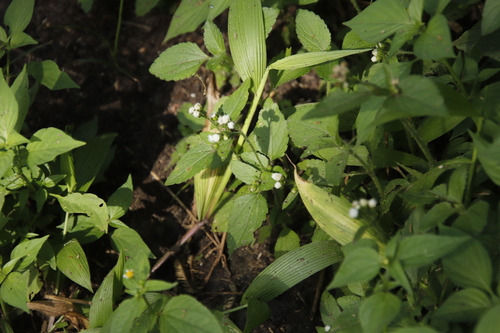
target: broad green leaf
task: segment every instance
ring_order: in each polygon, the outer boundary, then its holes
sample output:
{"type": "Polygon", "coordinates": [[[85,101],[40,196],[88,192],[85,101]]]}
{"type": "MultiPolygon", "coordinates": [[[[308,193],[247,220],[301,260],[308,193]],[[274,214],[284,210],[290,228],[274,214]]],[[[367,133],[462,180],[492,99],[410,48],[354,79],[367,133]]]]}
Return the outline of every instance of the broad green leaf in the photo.
{"type": "Polygon", "coordinates": [[[376,168],[381,168],[389,166],[392,167],[396,167],[401,165],[408,166],[423,166],[428,165],[426,161],[419,157],[411,154],[387,148],[380,147],[373,150],[372,153],[373,163],[376,168]]]}
{"type": "Polygon", "coordinates": [[[236,178],[240,180],[246,184],[252,184],[258,180],[260,176],[261,171],[252,166],[248,164],[235,159],[236,160],[232,160],[230,164],[232,173],[234,174],[236,178]]]}
{"type": "Polygon", "coordinates": [[[52,90],[58,90],[72,88],[80,88],[66,73],[61,71],[58,66],[54,61],[50,60],[46,60],[42,62],[31,61],[33,62],[28,63],[27,68],[28,73],[31,75],[39,82],[43,85],[52,90]]]}
{"type": "Polygon", "coordinates": [[[483,88],[480,93],[479,97],[476,101],[478,102],[478,109],[480,110],[480,114],[484,116],[488,119],[495,122],[495,123],[500,124],[500,82],[495,82],[483,88]]]}
{"type": "Polygon", "coordinates": [[[439,332],[430,327],[426,326],[417,326],[419,327],[400,328],[393,331],[391,332],[394,333],[437,333],[439,332]]]}
{"type": "Polygon", "coordinates": [[[488,296],[483,291],[473,288],[466,288],[468,289],[461,290],[454,293],[433,313],[432,318],[441,319],[452,322],[470,322],[477,321],[481,315],[491,307],[491,302],[488,296]]]}
{"type": "Polygon", "coordinates": [[[415,55],[422,59],[437,60],[443,58],[451,58],[455,56],[451,39],[451,36],[446,17],[440,14],[431,18],[424,33],[422,33],[415,43],[414,48],[415,55]]]}
{"type": "Polygon", "coordinates": [[[313,274],[333,264],[341,261],[343,257],[340,250],[340,246],[334,241],[323,241],[308,244],[285,254],[263,270],[252,282],[244,294],[242,300],[242,304],[246,304],[252,298],[265,302],[269,301],[313,274]]]}
{"type": "Polygon", "coordinates": [[[86,244],[93,243],[104,235],[105,231],[96,226],[96,224],[93,219],[86,215],[82,214],[74,214],[69,217],[69,222],[72,226],[71,230],[69,230],[67,234],[68,238],[73,238],[78,240],[81,245],[86,244]]]}
{"type": "Polygon", "coordinates": [[[108,133],[103,135],[97,136],[87,141],[85,145],[72,151],[74,168],[77,186],[76,190],[82,192],[86,192],[94,181],[107,157],[111,146],[116,136],[116,133],[108,133]]]}
{"type": "Polygon", "coordinates": [[[204,26],[204,42],[209,52],[213,54],[213,55],[217,55],[225,53],[226,51],[222,34],[219,28],[211,21],[207,20],[204,26]]]}
{"type": "Polygon", "coordinates": [[[400,261],[398,260],[390,260],[388,268],[388,271],[393,279],[398,283],[407,291],[409,295],[413,295],[413,289],[409,279],[400,261]]]}
{"type": "Polygon", "coordinates": [[[408,13],[410,17],[413,21],[417,21],[419,22],[421,21],[424,8],[424,4],[427,0],[411,0],[409,5],[408,8],[408,13]]]}
{"type": "Polygon", "coordinates": [[[286,122],[277,104],[266,103],[260,112],[257,121],[257,123],[253,131],[249,136],[249,140],[253,143],[255,148],[259,151],[268,156],[270,160],[274,160],[283,156],[288,146],[288,134],[286,122]]]}
{"type": "Polygon", "coordinates": [[[500,2],[493,0],[486,0],[483,10],[483,13],[481,25],[481,33],[483,36],[493,32],[500,28],[500,2]]]}
{"type": "MultiPolygon", "coordinates": [[[[420,21],[420,19],[413,21],[415,23],[403,30],[398,30],[392,39],[391,45],[388,53],[387,54],[388,59],[392,58],[400,49],[405,43],[413,39],[413,37],[419,33],[422,25],[424,25],[420,21]]],[[[424,0],[417,0],[422,1],[424,0]]]]}
{"type": "Polygon", "coordinates": [[[92,292],[93,292],[90,277],[90,271],[87,259],[85,253],[76,239],[72,239],[63,246],[56,256],[57,266],[62,273],[71,280],[92,292]]]}
{"type": "Polygon", "coordinates": [[[133,187],[131,175],[129,175],[125,183],[116,190],[109,198],[107,204],[110,220],[114,219],[118,219],[124,215],[129,208],[131,204],[133,197],[133,187]]]}
{"type": "Polygon", "coordinates": [[[166,281],[150,279],[146,281],[145,286],[145,287],[148,292],[163,291],[171,289],[177,285],[177,283],[171,283],[166,281]]]}
{"type": "Polygon", "coordinates": [[[209,145],[204,143],[200,143],[191,147],[185,155],[184,154],[178,163],[167,179],[165,185],[171,185],[181,183],[191,178],[205,168],[211,163],[216,152],[212,145],[209,145]]]}
{"type": "Polygon", "coordinates": [[[248,93],[251,83],[251,79],[247,79],[239,86],[237,90],[232,93],[223,103],[220,108],[223,114],[229,115],[231,120],[235,121],[238,117],[245,106],[248,100],[249,93],[248,93]]]}
{"type": "Polygon", "coordinates": [[[5,279],[2,283],[0,287],[0,296],[3,301],[12,306],[21,309],[27,313],[29,313],[29,310],[27,306],[28,297],[27,292],[28,280],[28,276],[17,272],[11,272],[5,279]]]}
{"type": "Polygon", "coordinates": [[[202,23],[207,19],[212,20],[226,9],[229,5],[230,0],[212,0],[208,1],[190,0],[183,0],[175,12],[166,35],[163,41],[163,43],[172,38],[184,33],[193,31],[202,23]]]}
{"type": "Polygon", "coordinates": [[[104,231],[107,231],[108,225],[108,211],[106,203],[100,198],[93,194],[87,193],[83,194],[79,193],[72,193],[63,197],[58,195],[54,195],[58,200],[63,210],[68,213],[85,214],[91,218],[95,225],[95,226],[104,231]]]}
{"type": "Polygon", "coordinates": [[[4,24],[10,28],[10,35],[18,32],[22,32],[28,25],[31,19],[33,12],[34,4],[34,0],[13,0],[7,9],[5,13],[4,20],[4,24]]]}
{"type": "Polygon", "coordinates": [[[15,154],[13,150],[8,150],[6,151],[0,151],[0,178],[12,167],[14,162],[15,154]]]}
{"type": "Polygon", "coordinates": [[[425,0],[424,9],[425,7],[426,12],[433,16],[441,14],[446,7],[450,2],[452,0],[425,0]]]}
{"type": "Polygon", "coordinates": [[[129,332],[132,327],[134,319],[140,316],[147,307],[145,300],[141,297],[136,297],[127,299],[120,303],[119,307],[113,312],[111,316],[100,330],[99,333],[120,333],[129,332]]]}
{"type": "Polygon", "coordinates": [[[154,62],[149,69],[152,74],[163,80],[181,80],[193,76],[201,65],[204,62],[210,58],[199,48],[197,44],[189,42],[174,45],[163,52],[160,55],[154,62]]]}
{"type": "Polygon", "coordinates": [[[227,242],[229,254],[231,254],[237,248],[248,244],[254,240],[253,232],[259,228],[266,217],[268,210],[267,202],[261,194],[255,193],[251,193],[238,197],[235,201],[231,210],[228,228],[228,238],[227,242]]]}
{"type": "MultiPolygon", "coordinates": [[[[345,245],[353,240],[359,228],[369,223],[362,218],[358,219],[354,219],[349,216],[349,210],[353,207],[347,199],[330,194],[317,186],[302,179],[295,170],[295,180],[302,200],[307,209],[317,224],[329,235],[341,245],[345,245]]],[[[385,234],[376,226],[371,226],[363,235],[364,238],[370,238],[376,240],[382,252],[385,247],[385,234]]]]}
{"type": "Polygon", "coordinates": [[[405,268],[415,268],[428,265],[437,260],[454,251],[465,243],[471,239],[467,236],[460,237],[426,234],[424,235],[413,235],[401,240],[397,252],[397,257],[401,262],[405,268]]]}
{"type": "Polygon", "coordinates": [[[478,240],[472,239],[470,241],[455,250],[442,259],[444,271],[449,280],[458,286],[465,288],[478,288],[487,292],[491,292],[492,272],[492,264],[488,252],[478,240]]]}
{"type": "Polygon", "coordinates": [[[275,8],[262,7],[263,10],[264,26],[266,38],[272,30],[273,27],[276,22],[277,16],[279,15],[280,11],[279,9],[275,8]]]}
{"type": "Polygon", "coordinates": [[[363,301],[359,309],[359,319],[364,333],[381,333],[385,331],[387,327],[398,315],[401,309],[401,299],[397,296],[389,292],[378,292],[363,301]]]}
{"type": "Polygon", "coordinates": [[[488,333],[493,332],[500,327],[500,305],[496,305],[496,306],[492,308],[481,317],[478,323],[475,328],[475,333],[488,333]]]}
{"type": "Polygon", "coordinates": [[[0,140],[7,142],[10,134],[14,129],[18,120],[19,112],[18,102],[16,100],[15,94],[8,85],[3,76],[4,75],[0,75],[0,140]]]}
{"type": "Polygon", "coordinates": [[[18,111],[16,123],[14,127],[14,130],[19,133],[21,130],[30,105],[30,97],[28,87],[29,85],[28,76],[26,72],[26,68],[24,65],[23,69],[16,78],[14,82],[11,87],[12,92],[13,92],[18,105],[18,111]]]}
{"type": "Polygon", "coordinates": [[[406,9],[400,1],[396,0],[379,0],[374,2],[359,14],[349,21],[344,23],[365,40],[372,43],[377,43],[399,31],[407,28],[412,25],[410,18],[406,9]]]}
{"type": "Polygon", "coordinates": [[[314,102],[310,104],[306,104],[298,105],[294,107],[295,112],[287,119],[287,126],[290,137],[295,146],[301,148],[306,147],[315,142],[320,138],[329,137],[329,131],[328,129],[331,123],[338,122],[337,116],[333,115],[325,114],[320,117],[314,117],[309,114],[315,109],[316,105],[314,102]]]}
{"type": "Polygon", "coordinates": [[[159,0],[136,0],[135,3],[135,12],[136,16],[142,16],[149,12],[150,10],[158,4],[159,0]]]}
{"type": "Polygon", "coordinates": [[[448,183],[448,198],[458,203],[462,202],[462,201],[467,183],[469,167],[470,166],[464,165],[453,170],[448,183]]]}
{"type": "Polygon", "coordinates": [[[472,235],[477,235],[481,233],[485,227],[488,221],[488,215],[491,214],[490,205],[487,201],[476,201],[468,208],[466,212],[458,217],[453,224],[453,227],[457,228],[472,235]]]}
{"type": "Polygon", "coordinates": [[[270,65],[269,64],[269,69],[282,70],[289,70],[313,66],[326,62],[335,60],[346,57],[350,55],[357,54],[373,50],[371,49],[357,49],[355,50],[341,50],[331,51],[311,52],[298,54],[287,57],[276,61],[270,65]]]}
{"type": "Polygon", "coordinates": [[[424,120],[420,125],[417,130],[417,132],[421,140],[426,144],[442,136],[450,131],[463,121],[466,118],[462,116],[450,116],[448,117],[429,117],[424,120]]]}
{"type": "Polygon", "coordinates": [[[16,269],[20,271],[24,270],[25,268],[37,259],[38,253],[47,239],[48,239],[49,235],[39,238],[35,238],[21,243],[16,246],[12,251],[10,255],[10,259],[12,260],[16,258],[22,258],[19,265],[16,269]]]}
{"type": "Polygon", "coordinates": [[[112,245],[116,248],[118,252],[123,253],[126,257],[135,258],[138,254],[142,252],[149,258],[154,259],[155,257],[149,248],[144,242],[138,233],[134,230],[130,228],[118,228],[112,233],[111,239],[112,245]]]}
{"type": "Polygon", "coordinates": [[[265,71],[267,55],[265,40],[264,21],[261,0],[249,0],[243,1],[235,0],[231,0],[228,21],[228,36],[231,53],[234,62],[235,68],[243,82],[248,78],[252,78],[252,89],[255,91],[259,85],[265,71]]]}
{"type": "Polygon", "coordinates": [[[488,142],[482,138],[472,133],[471,134],[475,147],[477,148],[478,158],[485,171],[494,183],[500,186],[500,137],[496,138],[496,140],[492,143],[488,142]]]}
{"type": "Polygon", "coordinates": [[[457,209],[448,202],[442,202],[433,206],[423,217],[420,221],[420,223],[417,229],[420,232],[425,232],[442,224],[452,215],[457,212],[457,209]]]}
{"type": "Polygon", "coordinates": [[[209,310],[200,303],[193,297],[186,295],[181,295],[172,298],[165,306],[160,315],[159,321],[160,331],[163,332],[186,332],[209,333],[222,333],[222,330],[216,318],[211,314],[209,310]]]}
{"type": "Polygon", "coordinates": [[[362,87],[359,87],[358,91],[346,92],[342,90],[337,90],[325,97],[316,107],[316,108],[308,113],[305,118],[316,118],[340,114],[357,108],[373,96],[373,90],[362,87]]]}
{"type": "Polygon", "coordinates": [[[287,253],[300,247],[300,239],[298,235],[292,230],[286,227],[285,226],[280,233],[276,242],[274,249],[274,258],[276,259],[287,253]]]}
{"type": "Polygon", "coordinates": [[[325,22],[317,15],[310,11],[299,8],[295,22],[296,24],[297,36],[302,44],[309,52],[322,51],[327,51],[330,49],[331,39],[331,35],[325,22]]]}
{"type": "Polygon", "coordinates": [[[342,49],[346,50],[347,49],[357,49],[370,48],[374,48],[376,44],[377,43],[374,43],[368,42],[363,39],[355,32],[351,30],[345,36],[343,40],[342,47],[342,49]]]}
{"type": "Polygon", "coordinates": [[[248,301],[247,316],[245,327],[243,331],[245,333],[251,332],[261,324],[263,323],[270,317],[271,313],[269,306],[266,303],[254,298],[250,298],[248,301]]]}
{"type": "Polygon", "coordinates": [[[7,50],[11,50],[15,49],[20,48],[27,45],[33,45],[37,44],[36,40],[35,40],[30,36],[27,34],[23,32],[16,32],[11,36],[9,40],[9,44],[5,47],[7,50]]]}
{"type": "Polygon", "coordinates": [[[73,149],[81,146],[85,144],[84,142],[75,140],[61,130],[55,128],[49,127],[40,130],[33,134],[31,141],[26,147],[28,153],[28,157],[27,161],[29,166],[31,167],[52,161],[56,157],[73,149]]]}
{"type": "Polygon", "coordinates": [[[357,247],[344,255],[345,257],[332,282],[328,285],[327,289],[342,287],[350,283],[363,282],[372,280],[379,272],[382,264],[382,259],[378,252],[372,248],[366,247],[357,247]]]}
{"type": "Polygon", "coordinates": [[[320,309],[321,318],[324,324],[332,326],[335,322],[341,313],[341,311],[334,297],[326,290],[321,294],[320,309]]]}

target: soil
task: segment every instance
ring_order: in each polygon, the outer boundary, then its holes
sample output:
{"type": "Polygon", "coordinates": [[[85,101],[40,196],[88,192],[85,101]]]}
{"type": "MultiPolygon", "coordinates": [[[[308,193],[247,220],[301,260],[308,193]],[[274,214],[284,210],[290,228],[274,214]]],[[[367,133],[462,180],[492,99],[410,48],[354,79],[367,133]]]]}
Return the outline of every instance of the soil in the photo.
{"type": "MultiPolygon", "coordinates": [[[[38,48],[23,48],[25,62],[53,59],[81,88],[53,91],[41,87],[26,119],[30,132],[47,127],[66,128],[79,126],[97,117],[100,133],[116,132],[115,155],[105,174],[107,180],[93,185],[90,191],[105,199],[132,174],[134,188],[133,201],[129,211],[123,218],[123,222],[137,230],[154,253],[159,259],[183,235],[193,222],[186,211],[162,185],[170,170],[169,164],[175,145],[182,136],[178,128],[176,113],[182,103],[205,103],[203,82],[196,77],[176,82],[161,81],[149,73],[149,67],[161,51],[179,42],[188,41],[202,44],[202,30],[180,36],[162,45],[175,6],[166,1],[141,18],[134,15],[133,1],[125,1],[121,30],[115,61],[111,51],[116,29],[119,1],[96,1],[88,15],[83,12],[76,1],[45,0],[36,2],[33,18],[26,32],[38,42],[38,48]]],[[[238,249],[230,259],[215,262],[217,257],[216,243],[222,236],[211,232],[209,226],[205,226],[182,250],[166,262],[154,273],[154,278],[172,281],[182,278],[181,272],[187,272],[188,277],[175,292],[189,293],[211,308],[234,307],[239,305],[241,295],[258,273],[273,261],[273,237],[267,241],[238,249]],[[215,263],[215,268],[210,276],[210,270],[215,263]]],[[[322,325],[314,296],[321,276],[315,275],[270,302],[271,318],[253,332],[315,332],[315,326],[322,325]]],[[[116,260],[116,255],[112,253],[108,236],[84,248],[90,252],[93,282],[98,286],[116,260]]],[[[319,79],[312,73],[304,78],[291,82],[277,94],[298,100],[317,100],[319,79]]],[[[15,331],[40,332],[42,320],[37,314],[20,316],[16,322],[19,326],[15,331]]],[[[170,188],[189,210],[192,206],[192,187],[174,187],[170,188]]],[[[229,316],[240,328],[244,327],[246,311],[238,311],[229,316]]],[[[276,39],[274,55],[285,48],[278,33],[276,39]]],[[[1,18],[9,2],[1,1],[0,8],[1,18]]],[[[199,70],[199,77],[206,81],[209,74],[204,70],[199,70]]],[[[227,18],[226,12],[216,23],[224,23],[227,18]]]]}

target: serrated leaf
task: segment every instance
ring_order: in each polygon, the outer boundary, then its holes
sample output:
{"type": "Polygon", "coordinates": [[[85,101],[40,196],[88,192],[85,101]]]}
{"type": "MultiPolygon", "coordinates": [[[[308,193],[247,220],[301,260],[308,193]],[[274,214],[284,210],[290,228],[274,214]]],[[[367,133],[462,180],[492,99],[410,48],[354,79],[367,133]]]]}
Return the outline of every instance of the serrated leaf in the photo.
{"type": "Polygon", "coordinates": [[[75,140],[61,130],[55,128],[49,127],[40,130],[33,134],[31,141],[26,147],[29,154],[27,160],[29,166],[31,167],[51,161],[57,156],[72,150],[85,144],[84,142],[75,140]]]}
{"type": "Polygon", "coordinates": [[[254,238],[253,234],[255,230],[257,230],[265,219],[268,211],[267,203],[265,199],[261,194],[255,193],[250,193],[236,198],[231,211],[228,228],[228,235],[227,242],[229,254],[231,254],[237,248],[249,244],[254,238]]]}
{"type": "Polygon", "coordinates": [[[401,308],[401,300],[399,297],[388,292],[380,292],[371,296],[363,301],[359,309],[359,319],[364,333],[382,333],[386,328],[398,315],[401,308]]]}
{"type": "Polygon", "coordinates": [[[0,296],[4,302],[14,307],[21,309],[27,313],[29,313],[29,310],[27,306],[28,297],[27,292],[28,281],[27,278],[29,276],[16,272],[11,272],[5,279],[2,283],[0,287],[0,296]]]}
{"type": "Polygon", "coordinates": [[[113,312],[111,316],[100,330],[99,333],[121,333],[128,332],[131,330],[134,319],[140,316],[146,309],[147,305],[143,297],[136,297],[127,299],[120,303],[119,307],[113,312]]]}
{"type": "Polygon", "coordinates": [[[182,156],[174,169],[168,177],[165,186],[181,183],[186,181],[207,167],[212,161],[216,150],[210,145],[204,143],[200,143],[190,148],[186,154],[182,156]]]}
{"type": "Polygon", "coordinates": [[[239,86],[237,90],[232,93],[223,103],[220,108],[223,113],[229,115],[231,120],[236,120],[239,115],[244,108],[248,100],[249,93],[248,91],[250,87],[251,83],[251,79],[247,79],[239,86]]]}
{"type": "Polygon", "coordinates": [[[397,257],[401,262],[405,268],[415,268],[427,265],[443,257],[469,241],[470,237],[466,236],[460,237],[446,236],[426,234],[427,235],[413,235],[403,239],[400,243],[397,252],[397,257]]]}
{"type": "Polygon", "coordinates": [[[222,34],[219,28],[211,21],[207,20],[204,26],[204,42],[209,52],[215,55],[223,54],[226,51],[222,34]]]}
{"type": "Polygon", "coordinates": [[[280,233],[276,242],[274,249],[274,258],[276,259],[291,251],[296,249],[300,247],[300,239],[298,235],[292,230],[286,227],[285,226],[280,233]]]}
{"type": "Polygon", "coordinates": [[[267,60],[263,14],[261,0],[245,0],[247,1],[232,0],[230,7],[228,21],[228,36],[231,53],[234,62],[235,68],[243,82],[248,78],[252,79],[252,88],[255,92],[264,74],[267,60]]]}
{"type": "Polygon", "coordinates": [[[302,44],[309,52],[322,51],[328,51],[331,43],[331,35],[325,22],[317,15],[310,11],[299,8],[296,19],[296,24],[297,36],[302,44]]]}
{"type": "Polygon", "coordinates": [[[320,307],[321,319],[325,325],[333,325],[341,313],[341,311],[334,297],[329,292],[325,290],[321,296],[320,307]]]}
{"type": "Polygon", "coordinates": [[[149,70],[152,74],[163,80],[181,80],[193,76],[201,65],[204,62],[210,58],[194,43],[187,42],[175,45],[162,52],[158,58],[154,61],[149,70]]]}
{"type": "Polygon", "coordinates": [[[77,240],[73,239],[66,243],[56,255],[57,267],[65,276],[76,283],[92,292],[93,292],[90,277],[90,271],[87,259],[85,253],[77,240]]]}
{"type": "Polygon", "coordinates": [[[341,50],[331,51],[311,52],[292,55],[276,61],[269,65],[269,69],[284,70],[289,70],[296,69],[313,66],[326,62],[335,60],[346,57],[350,55],[357,54],[373,50],[371,49],[359,49],[355,50],[341,50]]]}
{"type": "Polygon", "coordinates": [[[31,75],[41,84],[52,90],[57,90],[73,88],[80,88],[66,73],[61,71],[58,66],[54,61],[50,60],[46,60],[42,62],[31,61],[33,62],[28,63],[27,68],[28,73],[31,75]]]}
{"type": "Polygon", "coordinates": [[[400,1],[396,0],[378,0],[378,1],[371,3],[366,9],[349,21],[344,23],[365,40],[372,43],[377,43],[399,31],[407,29],[412,23],[406,9],[400,1]]]}
{"type": "Polygon", "coordinates": [[[209,333],[222,333],[222,330],[218,322],[208,309],[191,296],[185,295],[181,295],[172,298],[164,307],[159,319],[160,332],[186,332],[209,333]]]}
{"type": "Polygon", "coordinates": [[[261,173],[259,170],[252,166],[238,160],[232,160],[230,164],[232,173],[234,174],[236,178],[247,184],[252,184],[258,180],[261,173]]]}
{"type": "Polygon", "coordinates": [[[279,15],[280,11],[279,9],[275,8],[273,8],[263,7],[264,28],[265,32],[266,38],[272,30],[273,27],[276,22],[277,16],[279,15]]]}
{"type": "Polygon", "coordinates": [[[259,113],[257,123],[253,131],[249,136],[249,140],[254,144],[257,150],[269,157],[270,160],[274,160],[283,156],[287,148],[288,140],[288,134],[286,122],[283,115],[279,109],[278,105],[275,103],[271,104],[267,103],[259,113]]]}
{"type": "Polygon", "coordinates": [[[424,33],[422,33],[415,43],[414,48],[415,55],[422,59],[437,60],[443,58],[453,58],[455,56],[451,39],[451,34],[448,26],[448,22],[445,16],[440,14],[431,18],[424,33]]]}
{"type": "Polygon", "coordinates": [[[107,203],[108,211],[110,219],[118,219],[123,216],[130,206],[133,198],[133,187],[131,175],[129,175],[125,183],[116,190],[109,198],[107,203]]]}
{"type": "Polygon", "coordinates": [[[333,264],[341,261],[343,257],[340,250],[340,246],[334,241],[323,241],[308,244],[285,254],[263,270],[252,282],[244,294],[242,300],[242,304],[246,304],[250,298],[254,298],[264,302],[269,301],[313,274],[333,264]]]}
{"type": "Polygon", "coordinates": [[[342,287],[350,283],[362,282],[369,281],[375,277],[380,270],[382,263],[382,259],[377,251],[372,248],[366,247],[360,247],[358,248],[354,248],[351,252],[345,253],[345,257],[340,267],[335,276],[334,280],[328,285],[327,289],[342,287]]]}
{"type": "Polygon", "coordinates": [[[34,0],[13,0],[7,9],[5,13],[4,20],[4,24],[10,28],[10,33],[11,35],[18,32],[22,32],[28,25],[31,19],[33,12],[34,4],[34,0]]]}
{"type": "Polygon", "coordinates": [[[91,218],[94,223],[100,230],[107,231],[108,225],[108,211],[106,203],[100,198],[93,194],[87,193],[83,194],[79,193],[72,193],[65,196],[54,195],[58,200],[63,210],[68,213],[85,214],[91,218]]]}
{"type": "Polygon", "coordinates": [[[469,288],[455,292],[446,299],[444,303],[434,312],[432,316],[433,318],[445,320],[451,322],[470,322],[477,321],[482,314],[490,308],[491,302],[488,296],[483,291],[473,288],[469,288]]]}

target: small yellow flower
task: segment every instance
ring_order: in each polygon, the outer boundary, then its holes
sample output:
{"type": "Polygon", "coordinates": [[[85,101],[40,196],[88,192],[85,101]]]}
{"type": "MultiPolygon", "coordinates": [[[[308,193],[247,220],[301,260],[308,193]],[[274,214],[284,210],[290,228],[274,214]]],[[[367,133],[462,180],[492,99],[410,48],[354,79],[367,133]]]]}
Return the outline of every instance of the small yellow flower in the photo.
{"type": "Polygon", "coordinates": [[[124,275],[123,273],[123,278],[128,279],[130,279],[134,277],[134,273],[132,269],[126,269],[124,275]]]}

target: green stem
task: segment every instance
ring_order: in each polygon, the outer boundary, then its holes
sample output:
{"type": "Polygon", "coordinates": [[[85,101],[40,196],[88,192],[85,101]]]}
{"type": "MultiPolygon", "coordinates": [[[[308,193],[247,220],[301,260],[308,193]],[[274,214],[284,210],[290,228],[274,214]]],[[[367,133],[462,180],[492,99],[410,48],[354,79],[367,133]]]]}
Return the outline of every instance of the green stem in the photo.
{"type": "Polygon", "coordinates": [[[442,62],[448,70],[450,74],[453,78],[456,84],[459,88],[462,94],[466,97],[468,97],[467,94],[466,90],[462,82],[451,66],[445,58],[441,59],[442,62]]]}
{"type": "Polygon", "coordinates": [[[366,163],[365,161],[349,147],[348,146],[349,152],[349,153],[355,157],[360,163],[374,183],[374,184],[378,191],[380,196],[380,200],[381,204],[383,203],[385,198],[384,196],[384,192],[382,186],[375,173],[374,169],[371,164],[366,163]]]}
{"type": "Polygon", "coordinates": [[[71,215],[67,212],[66,211],[64,225],[63,230],[63,232],[62,237],[63,235],[63,240],[64,240],[66,235],[68,231],[68,225],[69,215],[71,215]]]}
{"type": "Polygon", "coordinates": [[[117,52],[119,36],[122,22],[122,18],[123,6],[124,0],[120,0],[119,11],[118,16],[118,20],[116,30],[114,45],[113,53],[113,57],[115,57],[117,52]]]}
{"type": "Polygon", "coordinates": [[[356,1],[357,0],[351,0],[351,2],[358,14],[362,11],[361,10],[359,6],[356,1]]]}
{"type": "Polygon", "coordinates": [[[426,144],[421,140],[420,136],[413,125],[409,120],[410,119],[401,119],[401,121],[405,129],[410,136],[414,139],[428,161],[432,167],[436,165],[436,163],[426,144]]]}
{"type": "Polygon", "coordinates": [[[257,160],[257,161],[261,167],[262,171],[266,170],[265,166],[262,163],[259,157],[255,148],[248,138],[246,134],[239,130],[240,136],[243,136],[245,141],[248,143],[255,156],[257,160]]]}
{"type": "MultiPolygon", "coordinates": [[[[472,195],[475,178],[476,169],[477,169],[478,155],[476,146],[474,144],[474,146],[472,154],[472,161],[470,165],[469,172],[468,171],[469,177],[467,183],[466,192],[464,200],[465,207],[469,207],[471,200],[472,202],[472,195]]],[[[478,119],[477,126],[477,131],[475,135],[480,136],[484,119],[482,117],[478,119]]]]}
{"type": "Polygon", "coordinates": [[[248,307],[248,304],[246,304],[235,308],[227,310],[222,312],[224,315],[244,309],[248,307]]]}

